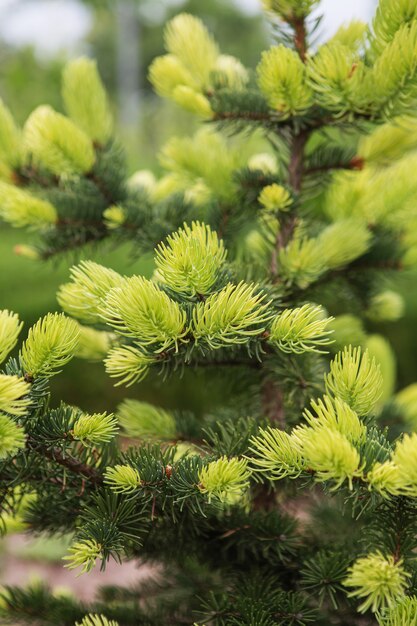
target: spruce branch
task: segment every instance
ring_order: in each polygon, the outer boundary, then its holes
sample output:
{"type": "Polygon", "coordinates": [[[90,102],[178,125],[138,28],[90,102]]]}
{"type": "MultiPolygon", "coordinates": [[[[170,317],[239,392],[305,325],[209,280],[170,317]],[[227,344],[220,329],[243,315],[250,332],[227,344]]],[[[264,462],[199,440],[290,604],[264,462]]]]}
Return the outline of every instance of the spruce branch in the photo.
{"type": "MultiPolygon", "coordinates": [[[[86,58],[68,62],[62,75],[66,117],[44,105],[33,112],[22,132],[0,101],[0,216],[15,227],[37,229],[44,258],[102,241],[132,242],[137,252],[156,246],[154,276],[125,276],[91,261],[79,263],[57,297],[68,316],[49,316],[32,328],[17,360],[9,359],[0,377],[1,524],[7,529],[13,513],[35,531],[76,533],[67,558],[70,567],[88,572],[99,562],[137,558],[160,564],[163,582],[129,589],[111,588],[90,606],[52,596],[47,590],[3,593],[8,621],[87,625],[190,624],[196,619],[214,626],[327,623],[414,625],[417,588],[416,561],[417,434],[401,434],[403,418],[411,431],[416,412],[414,386],[389,400],[395,382],[392,350],[384,337],[366,334],[370,322],[396,321],[403,313],[402,299],[379,283],[385,273],[416,264],[417,125],[412,115],[415,97],[417,13],[408,0],[381,0],[371,31],[356,22],[340,29],[332,39],[313,51],[308,41],[320,23],[312,14],[318,0],[263,0],[264,7],[277,17],[278,43],[264,52],[253,78],[237,58],[225,54],[199,18],[181,13],[165,29],[166,54],[153,60],[149,78],[158,93],[208,123],[191,137],[171,139],[160,152],[161,177],[140,170],[128,179],[123,154],[114,141],[112,114],[94,62],[86,58]],[[108,374],[127,386],[155,373],[162,379],[160,407],[127,397],[114,414],[86,414],[66,404],[50,410],[49,378],[75,355],[104,360],[108,374]],[[164,408],[167,377],[180,375],[187,368],[201,369],[209,401],[195,413],[164,408]],[[252,146],[243,132],[255,130],[266,139],[263,147],[252,146]],[[211,383],[222,379],[221,398],[211,398],[211,383]]],[[[13,313],[0,312],[0,357],[5,359],[16,343],[21,324],[13,313]]]]}
{"type": "Polygon", "coordinates": [[[67,469],[74,474],[79,475],[88,480],[94,485],[98,485],[103,482],[103,478],[102,474],[92,467],[82,462],[78,459],[68,454],[63,452],[60,448],[56,447],[51,448],[41,444],[31,437],[29,437],[26,442],[26,446],[31,450],[40,455],[50,460],[67,469]]]}

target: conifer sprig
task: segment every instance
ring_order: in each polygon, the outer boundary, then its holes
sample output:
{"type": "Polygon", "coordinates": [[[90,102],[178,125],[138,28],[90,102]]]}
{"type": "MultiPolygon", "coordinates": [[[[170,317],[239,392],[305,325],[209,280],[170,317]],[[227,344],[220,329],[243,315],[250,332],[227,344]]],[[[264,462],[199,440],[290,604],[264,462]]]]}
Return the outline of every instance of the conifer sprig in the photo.
{"type": "Polygon", "coordinates": [[[82,174],[90,171],[94,164],[95,158],[93,147],[88,137],[72,122],[48,106],[42,106],[35,110],[28,119],[24,129],[24,139],[27,150],[32,154],[35,161],[57,176],[82,174]]]}
{"type": "Polygon", "coordinates": [[[102,318],[119,333],[134,339],[136,344],[144,351],[162,352],[173,345],[177,350],[179,342],[183,340],[188,331],[185,313],[176,302],[172,301],[166,293],[159,289],[156,284],[141,277],[132,277],[127,279],[118,287],[112,289],[107,295],[102,307],[102,318]]]}
{"type": "Polygon", "coordinates": [[[187,295],[208,295],[219,277],[219,273],[224,265],[226,256],[223,241],[218,239],[217,234],[211,230],[209,226],[195,222],[190,226],[186,224],[175,233],[167,237],[166,243],[161,243],[156,250],[155,259],[159,280],[166,284],[175,292],[187,295]]]}
{"type": "Polygon", "coordinates": [[[344,582],[345,586],[356,588],[348,594],[353,597],[365,598],[364,602],[360,605],[359,610],[364,613],[370,607],[374,612],[384,607],[393,608],[396,602],[404,596],[409,574],[404,570],[402,561],[395,561],[392,556],[386,557],[379,553],[375,553],[357,560],[349,570],[349,574],[344,582]]]}
{"type": "Polygon", "coordinates": [[[7,310],[0,310],[0,363],[4,361],[6,357],[16,344],[24,322],[20,322],[17,314],[16,314],[7,310]]]}
{"type": "Polygon", "coordinates": [[[54,374],[73,357],[77,348],[79,332],[78,325],[72,320],[61,314],[49,314],[37,322],[29,331],[28,337],[22,347],[20,358],[26,373],[33,378],[44,376],[49,377],[54,374]]]}

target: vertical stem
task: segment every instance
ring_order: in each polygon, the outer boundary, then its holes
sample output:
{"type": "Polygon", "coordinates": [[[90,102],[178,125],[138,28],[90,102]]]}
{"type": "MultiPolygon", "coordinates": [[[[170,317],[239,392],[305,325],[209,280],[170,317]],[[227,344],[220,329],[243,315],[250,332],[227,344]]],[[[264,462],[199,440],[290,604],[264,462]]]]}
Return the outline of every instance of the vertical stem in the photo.
{"type": "Polygon", "coordinates": [[[302,61],[305,62],[307,55],[307,35],[305,21],[304,17],[299,18],[295,18],[290,22],[292,27],[294,28],[294,44],[297,51],[302,61]]]}
{"type": "Polygon", "coordinates": [[[294,135],[292,143],[289,168],[288,170],[289,176],[289,183],[297,195],[300,192],[302,183],[304,160],[304,151],[309,135],[309,130],[302,130],[299,134],[294,135]]]}
{"type": "MultiPolygon", "coordinates": [[[[294,195],[298,195],[301,191],[304,165],[304,149],[309,137],[309,130],[305,129],[293,136],[291,148],[290,159],[288,170],[288,182],[293,191],[294,195]]],[[[292,212],[286,219],[282,221],[281,226],[277,234],[275,247],[271,259],[271,273],[272,277],[276,277],[278,273],[278,256],[279,250],[287,245],[293,234],[297,221],[296,215],[292,212]]]]}
{"type": "MultiPolygon", "coordinates": [[[[288,171],[288,182],[296,196],[301,192],[304,167],[304,156],[305,148],[310,133],[310,129],[303,129],[294,133],[292,138],[288,171]]],[[[283,428],[285,427],[285,413],[283,403],[282,391],[279,385],[273,380],[268,377],[262,385],[262,404],[264,413],[271,421],[283,428]]],[[[292,237],[297,221],[297,215],[292,211],[284,221],[283,219],[277,235],[274,250],[272,254],[270,270],[273,278],[277,278],[278,270],[278,258],[279,250],[285,247],[292,237]]],[[[304,17],[294,17],[289,23],[294,30],[294,45],[302,61],[306,62],[307,50],[307,35],[304,17]]]]}

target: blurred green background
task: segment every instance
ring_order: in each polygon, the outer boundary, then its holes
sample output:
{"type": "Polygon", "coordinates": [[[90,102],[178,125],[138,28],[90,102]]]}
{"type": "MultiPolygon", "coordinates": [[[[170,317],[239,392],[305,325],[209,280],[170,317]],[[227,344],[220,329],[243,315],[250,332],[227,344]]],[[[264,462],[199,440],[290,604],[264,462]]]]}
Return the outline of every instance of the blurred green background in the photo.
{"type": "MultiPolygon", "coordinates": [[[[223,52],[236,55],[249,67],[255,68],[262,51],[271,39],[271,34],[261,12],[247,11],[248,3],[221,0],[68,0],[83,10],[84,30],[75,43],[65,49],[48,50],[19,42],[12,43],[9,37],[0,38],[0,95],[11,109],[19,122],[23,123],[34,107],[46,102],[61,111],[60,86],[61,71],[67,57],[86,53],[97,59],[99,69],[110,95],[118,125],[118,134],[127,150],[130,172],[145,167],[158,171],[157,151],[171,135],[191,134],[196,123],[192,116],[155,97],[147,79],[147,69],[153,58],[163,52],[163,27],[167,20],[178,12],[185,11],[200,16],[216,36],[223,52]]],[[[59,285],[67,280],[69,268],[79,258],[67,257],[43,264],[13,254],[15,244],[31,241],[27,234],[0,225],[0,307],[15,310],[25,322],[26,328],[45,312],[57,310],[55,294],[59,285]]],[[[79,405],[86,410],[111,410],[126,393],[124,389],[115,389],[100,364],[78,361],[71,364],[54,382],[56,397],[79,405]]],[[[160,385],[157,380],[149,380],[129,390],[128,395],[152,400],[161,404],[198,410],[215,406],[225,391],[215,374],[208,379],[207,373],[187,372],[181,382],[173,380],[160,385]]],[[[402,291],[407,303],[406,316],[401,322],[374,329],[383,331],[390,338],[399,357],[399,387],[417,379],[417,335],[414,328],[417,317],[417,295],[416,276],[409,274],[400,277],[393,288],[402,291]]],[[[153,271],[151,258],[133,259],[127,246],[116,250],[103,248],[83,251],[83,255],[128,274],[141,273],[148,275],[153,271]]],[[[3,15],[7,2],[18,20],[20,10],[37,9],[39,15],[54,4],[51,0],[4,0],[3,15]]]]}

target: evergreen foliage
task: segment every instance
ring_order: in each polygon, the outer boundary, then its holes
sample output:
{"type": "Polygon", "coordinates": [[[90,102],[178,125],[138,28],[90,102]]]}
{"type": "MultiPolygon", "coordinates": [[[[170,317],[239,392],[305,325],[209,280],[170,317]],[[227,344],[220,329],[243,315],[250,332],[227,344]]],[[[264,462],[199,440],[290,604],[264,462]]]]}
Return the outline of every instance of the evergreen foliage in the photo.
{"type": "Polygon", "coordinates": [[[417,127],[415,113],[417,86],[417,13],[414,0],[381,0],[371,27],[353,21],[318,49],[313,45],[319,0],[264,0],[265,11],[276,26],[277,42],[263,54],[253,76],[236,58],[222,54],[212,34],[199,19],[183,13],[166,25],[166,55],[154,60],[148,73],[156,92],[208,122],[192,138],[172,138],[161,152],[162,177],[141,171],[128,178],[122,150],[113,136],[112,115],[94,63],[86,58],[70,62],[63,74],[63,96],[68,118],[43,105],[32,113],[21,132],[3,103],[0,108],[0,216],[11,225],[36,230],[36,246],[25,251],[41,260],[79,249],[89,243],[130,241],[137,254],[154,249],[155,271],[151,279],[123,275],[89,260],[76,264],[56,297],[64,313],[48,314],[31,328],[17,355],[6,358],[17,342],[21,326],[16,314],[0,311],[0,434],[1,520],[5,531],[12,519],[34,533],[72,535],[66,566],[87,575],[95,567],[134,558],[159,566],[160,575],[133,588],[107,587],[88,605],[71,596],[58,596],[41,585],[1,590],[0,615],[6,623],[63,626],[116,626],[176,624],[272,626],[345,625],[415,626],[417,622],[416,534],[417,462],[417,385],[395,393],[395,362],[391,347],[371,324],[400,319],[404,307],[400,297],[386,286],[386,278],[417,263],[416,204],[417,127]],[[73,356],[103,360],[108,374],[120,385],[132,385],[154,371],[164,380],[188,367],[216,369],[239,385],[243,402],[225,398],[223,407],[196,415],[125,398],[115,412],[89,413],[52,399],[49,381],[73,356]],[[253,132],[263,147],[254,149],[247,133],[253,132]]]}

